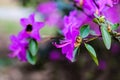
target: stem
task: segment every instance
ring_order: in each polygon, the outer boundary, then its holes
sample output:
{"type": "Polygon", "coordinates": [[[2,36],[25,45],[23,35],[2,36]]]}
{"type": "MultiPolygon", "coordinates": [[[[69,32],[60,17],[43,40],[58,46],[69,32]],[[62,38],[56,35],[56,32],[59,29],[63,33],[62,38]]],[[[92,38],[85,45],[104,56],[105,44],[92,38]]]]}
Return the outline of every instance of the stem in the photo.
{"type": "Polygon", "coordinates": [[[46,36],[48,37],[43,37],[43,39],[39,42],[38,43],[38,44],[45,43],[52,40],[56,39],[60,39],[64,37],[62,36],[46,36]]]}
{"type": "Polygon", "coordinates": [[[98,38],[99,37],[95,37],[91,38],[84,42],[86,42],[87,43],[94,40],[98,38]]]}
{"type": "Polygon", "coordinates": [[[100,35],[97,35],[91,38],[87,38],[89,39],[85,40],[85,43],[87,43],[96,39],[103,36],[100,35]]]}

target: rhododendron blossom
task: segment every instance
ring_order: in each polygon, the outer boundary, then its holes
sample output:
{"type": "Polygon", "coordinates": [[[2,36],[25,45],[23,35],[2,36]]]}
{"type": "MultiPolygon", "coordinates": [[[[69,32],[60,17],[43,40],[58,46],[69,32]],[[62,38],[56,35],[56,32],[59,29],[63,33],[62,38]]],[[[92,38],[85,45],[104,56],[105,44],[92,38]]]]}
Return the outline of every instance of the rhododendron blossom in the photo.
{"type": "Polygon", "coordinates": [[[108,7],[113,7],[113,4],[116,2],[112,0],[74,0],[79,8],[79,5],[85,12],[85,13],[89,15],[93,15],[94,13],[99,14],[104,10],[108,9],[108,7]]]}
{"type": "Polygon", "coordinates": [[[39,5],[38,5],[37,9],[41,15],[42,14],[44,17],[45,23],[50,26],[59,26],[60,29],[62,26],[62,15],[58,9],[57,6],[58,5],[54,2],[48,2],[46,3],[42,3],[39,5]]]}
{"type": "Polygon", "coordinates": [[[9,48],[12,52],[9,54],[9,57],[14,58],[14,57],[18,57],[19,60],[23,61],[27,61],[26,57],[26,53],[28,42],[26,40],[22,39],[20,39],[20,38],[13,35],[10,37],[12,43],[9,48]]]}
{"type": "Polygon", "coordinates": [[[42,22],[35,22],[35,14],[32,14],[28,17],[30,18],[23,18],[20,20],[21,26],[22,24],[23,30],[19,33],[19,37],[24,38],[33,38],[37,40],[40,40],[39,32],[39,28],[40,30],[44,25],[44,23],[42,22]]]}
{"type": "Polygon", "coordinates": [[[60,44],[56,44],[55,42],[55,46],[59,48],[62,48],[62,53],[67,55],[65,56],[71,61],[72,61],[74,57],[72,56],[74,55],[73,52],[75,47],[75,43],[77,38],[79,35],[79,29],[78,29],[80,25],[79,21],[80,23],[79,19],[78,19],[74,16],[75,12],[74,11],[72,12],[71,13],[69,16],[65,16],[64,19],[64,23],[65,29],[63,31],[65,38],[65,40],[61,40],[60,44]]]}

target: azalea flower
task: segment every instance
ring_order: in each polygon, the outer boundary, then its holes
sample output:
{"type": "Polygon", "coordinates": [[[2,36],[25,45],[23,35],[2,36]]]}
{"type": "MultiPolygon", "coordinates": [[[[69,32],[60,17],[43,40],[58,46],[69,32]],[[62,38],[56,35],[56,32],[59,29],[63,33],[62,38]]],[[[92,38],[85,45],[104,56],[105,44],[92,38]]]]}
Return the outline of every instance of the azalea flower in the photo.
{"type": "Polygon", "coordinates": [[[54,45],[58,48],[62,48],[62,53],[66,55],[66,59],[67,58],[71,61],[75,60],[74,59],[74,55],[73,52],[76,46],[75,42],[76,44],[76,40],[79,35],[79,29],[78,29],[80,26],[79,22],[80,23],[79,19],[75,18],[76,17],[72,15],[75,15],[74,11],[72,12],[71,13],[69,16],[65,16],[64,19],[65,21],[64,22],[65,30],[64,28],[63,32],[65,39],[60,41],[60,44],[54,43],[54,45]]]}
{"type": "Polygon", "coordinates": [[[59,43],[61,44],[55,44],[57,43],[53,44],[58,48],[62,48],[62,53],[67,55],[65,56],[71,61],[73,61],[74,55],[73,57],[74,54],[73,53],[75,46],[76,38],[78,37],[79,33],[79,31],[78,30],[74,30],[71,32],[69,27],[69,31],[65,34],[65,40],[63,40],[59,43]]]}
{"type": "Polygon", "coordinates": [[[25,40],[18,38],[20,37],[17,37],[13,35],[10,37],[12,43],[9,48],[12,52],[13,53],[9,54],[9,57],[14,58],[14,57],[18,57],[18,59],[25,62],[26,60],[27,62],[26,55],[27,45],[28,45],[27,41],[24,39],[25,40]]]}
{"type": "Polygon", "coordinates": [[[19,37],[22,38],[33,38],[37,40],[40,40],[39,31],[39,29],[43,27],[44,25],[44,23],[42,22],[35,22],[35,18],[34,20],[35,15],[33,14],[32,14],[27,18],[23,18],[20,20],[21,26],[22,24],[23,30],[19,33],[19,37]]]}
{"type": "Polygon", "coordinates": [[[77,6],[79,6],[83,9],[86,14],[91,15],[94,13],[98,13],[98,9],[96,5],[95,5],[93,0],[73,0],[76,2],[77,6]]]}
{"type": "Polygon", "coordinates": [[[63,32],[65,35],[67,31],[68,32],[69,29],[67,28],[71,28],[71,30],[74,29],[79,29],[80,28],[80,24],[81,26],[86,19],[88,17],[83,13],[76,10],[72,11],[71,11],[69,15],[70,16],[64,16],[64,27],[63,32]]]}
{"type": "Polygon", "coordinates": [[[39,6],[38,4],[37,11],[40,12],[43,16],[46,24],[50,26],[59,26],[57,27],[61,29],[63,26],[62,22],[63,24],[62,19],[62,15],[59,10],[58,11],[57,4],[54,2],[44,2],[46,3],[41,3],[39,6]]]}
{"type": "Polygon", "coordinates": [[[120,23],[120,3],[115,5],[113,6],[115,7],[110,8],[107,10],[103,12],[103,14],[106,18],[108,20],[112,22],[113,23],[120,23]]]}
{"type": "Polygon", "coordinates": [[[93,15],[94,13],[99,14],[101,14],[102,11],[108,9],[109,7],[113,7],[113,4],[118,3],[113,0],[73,0],[76,2],[77,6],[81,6],[81,7],[84,11],[85,13],[89,15],[93,15]]]}

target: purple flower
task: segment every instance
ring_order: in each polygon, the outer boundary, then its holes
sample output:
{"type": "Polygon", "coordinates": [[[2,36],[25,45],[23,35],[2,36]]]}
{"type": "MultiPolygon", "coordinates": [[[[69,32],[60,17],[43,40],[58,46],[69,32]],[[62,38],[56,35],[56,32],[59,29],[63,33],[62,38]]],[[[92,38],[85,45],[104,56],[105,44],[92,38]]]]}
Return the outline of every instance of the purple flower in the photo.
{"type": "Polygon", "coordinates": [[[82,23],[86,20],[87,16],[83,13],[76,10],[72,11],[71,11],[69,16],[64,16],[64,27],[63,32],[65,35],[67,31],[68,33],[69,28],[74,29],[79,29],[81,24],[84,24],[82,23]]]}
{"type": "Polygon", "coordinates": [[[20,20],[21,26],[22,24],[23,30],[19,33],[19,37],[22,38],[33,38],[37,40],[40,40],[39,31],[39,29],[43,27],[44,25],[44,23],[42,22],[35,22],[34,18],[35,16],[36,15],[32,14],[28,17],[30,18],[23,18],[20,20]]]}
{"type": "Polygon", "coordinates": [[[120,2],[120,0],[112,0],[113,2],[113,4],[119,4],[120,2]]]}
{"type": "Polygon", "coordinates": [[[65,16],[64,18],[64,22],[65,30],[64,28],[63,33],[65,37],[65,39],[63,40],[61,40],[60,44],[55,44],[57,43],[53,44],[58,48],[62,48],[62,53],[66,55],[67,58],[71,61],[73,61],[74,55],[73,53],[75,46],[76,39],[79,35],[79,29],[78,29],[80,26],[80,20],[75,17],[75,15],[74,11],[72,12],[71,12],[69,16],[65,16]]]}
{"type": "Polygon", "coordinates": [[[61,44],[55,44],[57,43],[53,44],[58,48],[62,48],[62,53],[67,55],[65,56],[71,61],[73,61],[74,55],[73,57],[74,54],[73,53],[75,46],[76,38],[78,37],[79,33],[79,31],[74,29],[73,31],[70,31],[70,27],[69,30],[65,35],[65,40],[63,40],[59,43],[61,44]]]}
{"type": "Polygon", "coordinates": [[[24,39],[20,39],[20,38],[13,35],[10,37],[10,38],[12,42],[12,43],[9,48],[12,52],[10,55],[9,53],[9,57],[14,58],[14,57],[18,57],[18,59],[25,62],[26,60],[27,62],[26,55],[27,45],[28,45],[27,41],[24,39]]]}
{"type": "Polygon", "coordinates": [[[86,14],[91,15],[95,14],[93,13],[99,14],[104,10],[105,10],[109,7],[113,7],[113,4],[116,2],[112,0],[75,0],[75,1],[77,5],[77,6],[81,6],[86,14]]]}
{"type": "Polygon", "coordinates": [[[107,6],[112,7],[113,7],[113,1],[111,0],[95,0],[96,5],[97,4],[99,11],[101,11],[107,7],[107,6]]]}
{"type": "Polygon", "coordinates": [[[103,14],[106,18],[108,20],[112,22],[113,23],[120,23],[120,4],[115,5],[114,7],[110,8],[107,10],[103,12],[103,14]]]}
{"type": "Polygon", "coordinates": [[[93,0],[75,0],[76,3],[80,5],[78,6],[81,6],[85,12],[86,14],[90,15],[96,12],[98,12],[98,9],[96,5],[95,5],[93,0]]]}
{"type": "Polygon", "coordinates": [[[63,25],[61,24],[63,23],[62,20],[62,16],[60,12],[57,7],[56,3],[54,2],[46,2],[44,3],[40,3],[42,4],[38,5],[37,10],[44,16],[45,22],[47,25],[52,26],[59,26],[57,27],[62,28],[63,25]]]}

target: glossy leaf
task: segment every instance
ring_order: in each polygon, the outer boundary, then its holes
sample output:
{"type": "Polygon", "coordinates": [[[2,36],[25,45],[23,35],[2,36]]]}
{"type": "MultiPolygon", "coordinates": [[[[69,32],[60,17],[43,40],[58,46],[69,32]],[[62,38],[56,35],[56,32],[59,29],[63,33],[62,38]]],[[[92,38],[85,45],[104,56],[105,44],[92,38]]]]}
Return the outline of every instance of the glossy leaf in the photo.
{"type": "Polygon", "coordinates": [[[84,38],[88,36],[90,32],[90,28],[89,25],[85,25],[81,27],[80,30],[80,35],[83,39],[84,38]]]}
{"type": "Polygon", "coordinates": [[[35,56],[37,53],[38,49],[38,45],[36,41],[37,40],[31,39],[30,38],[29,45],[29,51],[31,52],[32,56],[35,56]]]}
{"type": "Polygon", "coordinates": [[[111,38],[110,34],[106,29],[104,25],[103,27],[102,25],[101,30],[103,41],[107,49],[110,49],[111,45],[111,38]]]}
{"type": "Polygon", "coordinates": [[[97,65],[98,65],[98,61],[95,50],[94,49],[91,45],[85,43],[85,46],[88,51],[90,54],[90,55],[96,64],[97,65]]]}
{"type": "Polygon", "coordinates": [[[32,56],[29,50],[27,50],[27,59],[30,64],[35,65],[35,64],[37,60],[36,56],[32,56]]]}

